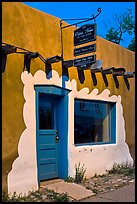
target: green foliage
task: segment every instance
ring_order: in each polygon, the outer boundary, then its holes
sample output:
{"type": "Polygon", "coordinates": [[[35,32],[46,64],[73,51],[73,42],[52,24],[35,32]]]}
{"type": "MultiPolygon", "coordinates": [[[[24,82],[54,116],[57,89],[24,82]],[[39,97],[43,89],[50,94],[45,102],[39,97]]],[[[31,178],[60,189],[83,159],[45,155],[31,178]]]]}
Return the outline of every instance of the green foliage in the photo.
{"type": "Polygon", "coordinates": [[[69,202],[70,201],[67,193],[64,193],[60,194],[56,192],[55,192],[52,190],[48,190],[47,198],[53,201],[54,202],[69,202]]]}
{"type": "Polygon", "coordinates": [[[119,22],[120,25],[121,23],[121,28],[123,33],[126,32],[130,35],[134,32],[135,22],[133,19],[132,13],[132,9],[128,9],[127,12],[123,13],[120,17],[121,20],[117,21],[119,22]]]}
{"type": "Polygon", "coordinates": [[[14,195],[9,195],[5,192],[2,192],[2,202],[33,202],[33,197],[32,199],[30,195],[26,196],[24,195],[23,197],[20,193],[20,195],[17,195],[15,191],[13,194],[14,195]]]}
{"type": "Polygon", "coordinates": [[[97,174],[96,172],[92,178],[104,177],[105,175],[106,174],[97,175],[97,174]]]}
{"type": "Polygon", "coordinates": [[[98,176],[96,172],[93,177],[94,178],[98,178],[98,176]]]}
{"type": "MultiPolygon", "coordinates": [[[[132,13],[132,9],[127,9],[127,12],[125,12],[122,14],[118,16],[119,15],[115,15],[114,19],[114,23],[113,27],[112,25],[107,28],[107,34],[105,36],[106,39],[117,44],[120,44],[123,39],[123,34],[126,33],[129,35],[131,35],[135,36],[135,19],[133,17],[132,13]]],[[[134,36],[129,46],[128,45],[128,49],[132,49],[130,50],[135,51],[135,38],[134,36]]]]}
{"type": "Polygon", "coordinates": [[[99,192],[99,191],[96,187],[92,187],[88,186],[87,188],[86,186],[86,189],[91,190],[94,194],[98,194],[99,192]]]}
{"type": "MultiPolygon", "coordinates": [[[[42,192],[38,191],[32,191],[27,194],[29,195],[25,195],[23,197],[20,193],[20,195],[15,194],[17,193],[15,191],[12,195],[8,195],[6,192],[2,192],[2,202],[39,202],[43,201],[42,198],[42,192]]],[[[55,192],[51,190],[46,190],[46,193],[47,199],[52,200],[54,202],[69,202],[69,198],[67,194],[67,193],[60,194],[55,192]]]]}
{"type": "Polygon", "coordinates": [[[79,183],[80,183],[84,180],[85,176],[86,169],[85,168],[83,164],[81,168],[80,164],[79,162],[77,166],[76,164],[76,172],[74,182],[79,183]]]}
{"type": "Polygon", "coordinates": [[[133,38],[128,46],[128,49],[135,52],[135,38],[133,38]]]}
{"type": "Polygon", "coordinates": [[[131,176],[135,174],[135,167],[134,167],[131,165],[127,163],[125,164],[114,164],[111,170],[109,170],[106,172],[113,174],[118,174],[116,173],[120,174],[124,174],[126,176],[131,176]]]}
{"type": "Polygon", "coordinates": [[[6,191],[2,192],[2,202],[10,202],[10,198],[6,192],[4,192],[6,191]]]}
{"type": "Polygon", "coordinates": [[[67,182],[71,182],[69,183],[74,182],[74,178],[70,176],[68,176],[65,181],[67,182]]]}
{"type": "MultiPolygon", "coordinates": [[[[119,44],[119,37],[118,36],[119,34],[117,30],[116,32],[112,26],[108,31],[108,33],[106,35],[106,39],[117,44],[119,44]]],[[[123,40],[122,38],[121,40],[123,40]]]]}

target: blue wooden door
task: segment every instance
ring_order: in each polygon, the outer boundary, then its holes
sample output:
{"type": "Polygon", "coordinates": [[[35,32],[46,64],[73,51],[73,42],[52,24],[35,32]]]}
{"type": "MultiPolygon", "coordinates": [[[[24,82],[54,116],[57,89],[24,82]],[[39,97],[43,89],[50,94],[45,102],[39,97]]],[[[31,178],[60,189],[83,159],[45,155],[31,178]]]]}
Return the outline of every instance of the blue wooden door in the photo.
{"type": "Polygon", "coordinates": [[[53,98],[48,96],[44,93],[39,93],[38,97],[38,101],[37,116],[38,117],[37,122],[38,120],[37,127],[37,156],[38,168],[38,172],[39,182],[43,180],[53,179],[58,177],[58,142],[59,136],[58,138],[57,121],[56,123],[57,115],[57,101],[53,98]]]}

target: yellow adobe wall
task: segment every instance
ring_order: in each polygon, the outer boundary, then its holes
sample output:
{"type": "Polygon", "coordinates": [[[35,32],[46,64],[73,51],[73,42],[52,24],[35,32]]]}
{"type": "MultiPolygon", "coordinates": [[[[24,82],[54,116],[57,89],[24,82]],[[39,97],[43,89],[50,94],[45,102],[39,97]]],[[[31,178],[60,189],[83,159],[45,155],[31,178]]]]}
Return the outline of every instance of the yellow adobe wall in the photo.
{"type": "MultiPolygon", "coordinates": [[[[61,56],[61,48],[60,19],[27,6],[22,3],[16,2],[2,2],[2,42],[4,42],[24,48],[35,52],[37,51],[45,58],[57,55],[61,56]]],[[[2,75],[2,163],[3,173],[2,179],[3,189],[7,190],[7,175],[11,168],[13,162],[18,155],[18,144],[21,133],[25,130],[25,125],[23,119],[23,107],[24,103],[23,92],[23,85],[21,79],[21,74],[23,70],[23,66],[24,56],[20,54],[12,54],[8,56],[5,72],[2,75]]],[[[97,85],[95,86],[89,70],[84,70],[84,82],[80,82],[78,75],[77,68],[68,68],[68,75],[71,80],[76,78],[77,82],[78,90],[86,86],[91,90],[98,88],[100,93],[106,88],[110,90],[111,95],[121,95],[122,98],[123,112],[125,120],[126,136],[126,140],[131,150],[132,155],[134,158],[135,130],[135,79],[129,79],[130,88],[128,90],[123,78],[118,76],[119,88],[116,88],[112,75],[107,75],[108,83],[108,87],[105,86],[101,73],[96,73],[97,85]]],[[[98,36],[96,42],[97,46],[97,52],[96,50],[97,59],[103,60],[103,67],[124,67],[128,71],[135,71],[135,53],[120,46],[110,42],[98,36]]],[[[64,56],[65,60],[73,59],[73,32],[76,27],[70,27],[63,30],[63,34],[64,56]]],[[[38,69],[45,71],[45,64],[38,58],[32,60],[31,65],[31,72],[33,76],[38,69]]],[[[62,76],[61,62],[52,64],[52,69],[58,71],[59,75],[62,76]]],[[[67,24],[64,21],[63,26],[67,24]]]]}

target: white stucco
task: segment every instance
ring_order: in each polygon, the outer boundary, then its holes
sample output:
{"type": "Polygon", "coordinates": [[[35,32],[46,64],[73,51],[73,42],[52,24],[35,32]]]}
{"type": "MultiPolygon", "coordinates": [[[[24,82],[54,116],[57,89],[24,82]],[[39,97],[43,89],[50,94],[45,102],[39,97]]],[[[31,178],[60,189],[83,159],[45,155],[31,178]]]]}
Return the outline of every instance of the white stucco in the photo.
{"type": "Polygon", "coordinates": [[[69,153],[69,166],[68,171],[69,169],[69,175],[73,177],[75,176],[75,167],[79,162],[82,168],[83,164],[86,170],[86,174],[85,172],[86,177],[90,177],[95,175],[95,173],[99,175],[106,173],[106,170],[108,170],[112,168],[114,163],[123,164],[124,164],[128,163],[132,165],[133,164],[133,160],[131,157],[128,146],[125,141],[125,130],[123,114],[123,110],[121,102],[121,96],[116,96],[114,95],[110,97],[110,91],[106,89],[102,92],[103,93],[98,94],[98,89],[94,89],[90,94],[88,88],[83,88],[82,90],[78,91],[77,90],[76,80],[71,80],[73,81],[66,83],[66,87],[72,90],[69,95],[69,122],[68,131],[69,131],[68,142],[69,150],[68,155],[69,153]],[[116,144],[93,145],[89,145],[75,146],[74,143],[74,98],[89,99],[99,100],[103,101],[107,101],[116,102],[116,144]]]}
{"type": "MultiPolygon", "coordinates": [[[[109,96],[110,92],[106,89],[100,94],[98,94],[98,90],[94,89],[90,94],[88,88],[84,88],[77,92],[76,80],[72,80],[65,83],[67,88],[73,91],[69,92],[68,123],[68,172],[70,176],[75,177],[75,165],[79,163],[79,161],[82,166],[84,163],[86,170],[86,176],[92,176],[96,173],[98,174],[102,174],[106,172],[106,169],[112,168],[113,164],[116,163],[122,164],[127,162],[133,165],[133,160],[131,157],[128,146],[125,141],[125,131],[123,113],[120,96],[109,96]],[[74,98],[94,99],[100,100],[111,101],[116,102],[116,137],[117,141],[116,144],[96,145],[87,145],[83,146],[75,147],[74,142],[74,98]]],[[[8,173],[8,193],[12,193],[16,192],[18,194],[23,193],[21,194],[27,193],[31,190],[38,190],[37,168],[36,147],[36,122],[35,101],[35,97],[34,84],[49,84],[56,85],[62,87],[62,77],[60,77],[56,71],[52,70],[52,77],[48,80],[44,71],[39,70],[33,76],[25,70],[21,75],[21,79],[24,85],[23,96],[24,94],[25,101],[23,109],[23,117],[26,127],[26,128],[21,135],[18,146],[18,152],[19,156],[14,162],[12,166],[12,170],[8,173]]]]}

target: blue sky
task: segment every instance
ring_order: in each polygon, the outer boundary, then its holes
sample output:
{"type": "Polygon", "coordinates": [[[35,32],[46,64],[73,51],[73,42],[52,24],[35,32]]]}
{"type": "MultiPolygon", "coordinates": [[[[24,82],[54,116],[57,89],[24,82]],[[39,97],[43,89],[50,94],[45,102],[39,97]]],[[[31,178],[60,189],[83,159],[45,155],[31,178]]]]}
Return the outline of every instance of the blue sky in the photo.
{"type": "MultiPolygon", "coordinates": [[[[96,15],[98,13],[97,10],[100,6],[102,10],[102,11],[100,15],[96,18],[97,28],[97,35],[101,36],[101,37],[105,36],[106,32],[106,26],[114,25],[114,16],[116,15],[120,15],[127,11],[128,8],[132,8],[133,14],[134,17],[135,15],[135,2],[21,2],[29,6],[47,13],[57,17],[61,19],[76,18],[88,18],[92,17],[92,14],[96,15]]],[[[131,38],[133,37],[125,34],[123,36],[124,41],[120,44],[124,47],[127,47],[130,42],[131,38]]],[[[71,24],[76,22],[74,21],[65,21],[71,24]]],[[[90,21],[87,23],[92,23],[95,21],[90,21]]],[[[77,25],[82,27],[82,24],[77,25]]]]}

